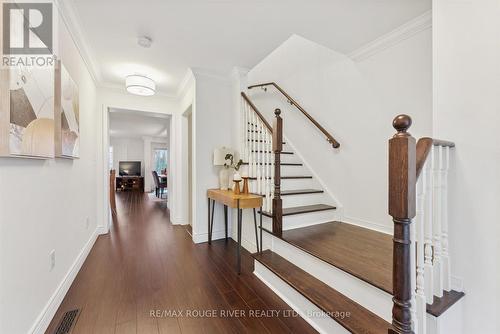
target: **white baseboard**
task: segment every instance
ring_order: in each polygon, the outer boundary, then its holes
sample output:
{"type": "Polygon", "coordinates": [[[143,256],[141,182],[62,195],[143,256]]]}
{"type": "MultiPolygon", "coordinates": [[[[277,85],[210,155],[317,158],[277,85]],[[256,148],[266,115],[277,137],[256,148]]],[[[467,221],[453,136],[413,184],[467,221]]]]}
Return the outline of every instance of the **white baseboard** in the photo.
{"type": "MultiPolygon", "coordinates": [[[[193,233],[192,238],[193,236],[193,242],[195,243],[199,243],[208,242],[208,232],[206,233],[193,233]]],[[[212,240],[224,239],[225,237],[225,230],[220,230],[218,231],[214,231],[212,234],[212,240]]],[[[230,236],[229,232],[228,235],[229,236],[230,236]]]]}
{"type": "Polygon", "coordinates": [[[95,233],[97,233],[97,235],[103,235],[108,233],[109,231],[109,229],[107,227],[103,226],[98,226],[96,229],[95,233]]]}
{"type": "Polygon", "coordinates": [[[100,232],[99,233],[99,226],[93,233],[78,255],[74,262],[57,288],[40,314],[28,333],[39,334],[43,334],[46,330],[70,287],[92,248],[100,232]]]}
{"type": "Polygon", "coordinates": [[[383,233],[393,235],[393,229],[392,222],[391,218],[387,218],[389,223],[390,221],[391,225],[386,225],[358,218],[345,215],[344,214],[344,218],[342,221],[346,223],[354,225],[373,230],[383,233]]]}

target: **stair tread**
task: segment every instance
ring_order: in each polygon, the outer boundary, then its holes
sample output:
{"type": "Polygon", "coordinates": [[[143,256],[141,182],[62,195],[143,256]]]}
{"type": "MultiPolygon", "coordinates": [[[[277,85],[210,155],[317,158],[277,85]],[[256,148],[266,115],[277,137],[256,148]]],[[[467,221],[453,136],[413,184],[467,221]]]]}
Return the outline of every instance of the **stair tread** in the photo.
{"type": "Polygon", "coordinates": [[[329,315],[333,319],[352,333],[375,334],[387,334],[390,324],[378,316],[306,272],[270,250],[267,250],[261,253],[253,254],[254,258],[318,307],[329,315]],[[349,312],[350,316],[341,317],[337,314],[345,314],[349,312]]]}
{"type": "Polygon", "coordinates": [[[297,189],[295,190],[287,190],[281,191],[281,196],[295,195],[308,194],[324,193],[324,191],[319,189],[297,189]]]}
{"type": "MultiPolygon", "coordinates": [[[[279,164],[282,166],[303,166],[303,164],[301,163],[295,163],[283,162],[279,164]]],[[[265,165],[273,165],[270,163],[257,163],[260,165],[264,164],[265,165]]],[[[241,164],[245,165],[249,165],[249,162],[244,162],[241,164]]]]}
{"type": "MultiPolygon", "coordinates": [[[[323,204],[315,204],[313,205],[309,205],[283,208],[283,216],[287,216],[299,214],[316,212],[336,209],[336,207],[334,206],[323,204]]],[[[263,216],[264,215],[268,217],[272,217],[272,213],[267,212],[263,212],[263,216]]]]}
{"type": "MultiPolygon", "coordinates": [[[[312,179],[312,176],[281,176],[282,181],[284,179],[312,179]]],[[[255,180],[258,178],[254,177],[249,177],[250,180],[255,180]]],[[[270,177],[267,178],[270,179],[270,177]]]]}
{"type": "Polygon", "coordinates": [[[379,232],[343,222],[334,221],[310,226],[283,231],[281,236],[275,235],[288,243],[327,263],[336,267],[384,291],[392,295],[392,252],[393,248],[392,235],[379,232]]]}
{"type": "MultiPolygon", "coordinates": [[[[256,150],[252,150],[252,152],[263,153],[275,153],[272,151],[266,151],[256,150]]],[[[293,155],[294,153],[295,152],[287,151],[282,151],[281,154],[286,155],[293,155]]]]}
{"type": "Polygon", "coordinates": [[[460,292],[454,290],[448,291],[443,291],[443,297],[439,297],[433,296],[433,304],[427,304],[426,308],[426,312],[436,317],[438,317],[442,314],[465,295],[463,292],[460,292]]]}

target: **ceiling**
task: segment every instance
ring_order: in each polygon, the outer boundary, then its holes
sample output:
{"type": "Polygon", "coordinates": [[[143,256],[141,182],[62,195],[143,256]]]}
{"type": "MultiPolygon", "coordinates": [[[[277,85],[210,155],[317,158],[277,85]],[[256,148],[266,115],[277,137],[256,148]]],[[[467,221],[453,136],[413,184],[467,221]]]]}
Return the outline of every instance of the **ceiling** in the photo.
{"type": "Polygon", "coordinates": [[[161,114],[149,113],[128,110],[120,109],[110,109],[109,128],[109,133],[111,137],[116,137],[139,138],[146,137],[167,138],[169,125],[170,125],[170,116],[161,114]]]}
{"type": "Polygon", "coordinates": [[[431,8],[431,0],[216,0],[68,0],[77,20],[90,56],[95,61],[99,78],[104,84],[124,86],[124,76],[134,73],[148,75],[157,82],[158,90],[164,94],[175,95],[188,67],[197,67],[218,72],[228,72],[235,66],[251,68],[294,33],[324,45],[339,52],[348,53],[401,25],[431,8]],[[148,49],[138,47],[137,38],[143,34],[153,38],[153,46],[148,49]]]}

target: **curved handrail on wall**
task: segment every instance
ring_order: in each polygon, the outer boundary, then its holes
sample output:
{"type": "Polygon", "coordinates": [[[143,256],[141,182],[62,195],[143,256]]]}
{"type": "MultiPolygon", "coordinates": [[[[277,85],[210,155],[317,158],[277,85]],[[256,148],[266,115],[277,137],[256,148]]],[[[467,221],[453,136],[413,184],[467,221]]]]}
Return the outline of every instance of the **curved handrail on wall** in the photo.
{"type": "Polygon", "coordinates": [[[258,84],[249,86],[248,89],[256,88],[258,87],[262,87],[266,89],[265,87],[269,86],[273,86],[287,99],[290,104],[294,106],[302,112],[302,114],[308,118],[326,137],[327,141],[335,148],[339,148],[340,146],[339,142],[322,126],[308,113],[305,110],[302,106],[301,106],[289,95],[278,85],[274,82],[270,82],[268,83],[258,84]]]}

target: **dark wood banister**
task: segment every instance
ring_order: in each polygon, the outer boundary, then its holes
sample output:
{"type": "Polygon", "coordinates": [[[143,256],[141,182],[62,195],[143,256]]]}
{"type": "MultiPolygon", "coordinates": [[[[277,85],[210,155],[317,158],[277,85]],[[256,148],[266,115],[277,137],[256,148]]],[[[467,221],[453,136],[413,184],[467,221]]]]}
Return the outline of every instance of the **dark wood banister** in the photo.
{"type": "Polygon", "coordinates": [[[455,143],[426,137],[419,139],[418,144],[408,131],[412,123],[410,116],[406,115],[398,115],[393,121],[393,127],[398,131],[389,141],[389,162],[388,209],[394,223],[393,250],[393,297],[392,324],[388,331],[389,334],[412,334],[411,301],[412,276],[411,247],[412,242],[410,229],[412,221],[416,214],[416,190],[418,177],[433,146],[455,147],[455,143]]]}
{"type": "Polygon", "coordinates": [[[308,113],[289,95],[278,85],[274,82],[270,82],[268,83],[258,84],[249,86],[248,89],[256,88],[259,87],[274,86],[280,93],[286,97],[290,104],[295,106],[298,109],[326,136],[328,142],[335,148],[339,148],[341,146],[328,131],[323,127],[308,113]]]}
{"type": "Polygon", "coordinates": [[[417,160],[416,165],[417,181],[421,173],[424,165],[431,150],[432,146],[437,146],[448,147],[452,148],[456,146],[453,142],[425,137],[418,139],[416,150],[416,158],[417,160]]]}
{"type": "Polygon", "coordinates": [[[241,92],[241,95],[243,98],[250,106],[260,119],[269,131],[272,133],[272,128],[271,126],[263,116],[257,108],[249,98],[244,92],[241,92]]]}
{"type": "Polygon", "coordinates": [[[274,197],[272,201],[273,211],[272,226],[273,234],[280,236],[282,235],[282,230],[283,220],[282,216],[283,212],[281,194],[281,154],[283,146],[282,142],[283,140],[283,120],[281,116],[281,109],[275,109],[275,118],[273,124],[274,133],[273,131],[272,149],[274,154],[274,197]]]}

